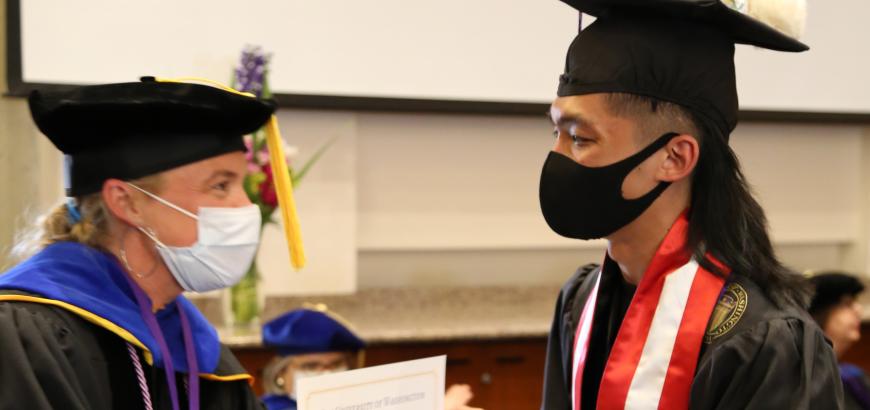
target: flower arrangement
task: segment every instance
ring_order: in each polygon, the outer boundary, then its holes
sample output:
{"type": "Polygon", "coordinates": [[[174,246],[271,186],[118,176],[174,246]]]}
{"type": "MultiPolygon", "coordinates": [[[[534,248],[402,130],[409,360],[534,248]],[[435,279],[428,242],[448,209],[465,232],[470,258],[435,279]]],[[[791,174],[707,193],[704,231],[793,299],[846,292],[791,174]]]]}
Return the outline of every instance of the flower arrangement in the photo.
{"type": "MultiPolygon", "coordinates": [[[[265,129],[261,129],[244,137],[246,149],[247,171],[243,183],[247,195],[251,201],[259,207],[262,217],[263,226],[275,222],[273,215],[278,206],[278,201],[274,183],[274,175],[267,146],[265,129]]],[[[253,94],[259,98],[272,98],[268,82],[269,65],[272,55],[265,52],[259,46],[246,46],[242,51],[239,65],[234,69],[232,87],[239,91],[253,94]]],[[[260,276],[255,260],[242,280],[230,290],[230,301],[232,317],[232,324],[237,326],[255,325],[260,311],[260,303],[256,286],[260,276]]],[[[291,166],[291,161],[298,152],[297,148],[285,145],[284,150],[292,185],[297,188],[305,175],[327,150],[334,140],[330,140],[318,149],[306,163],[297,171],[291,166]]]]}
{"type": "MultiPolygon", "coordinates": [[[[244,186],[249,199],[261,208],[263,224],[274,223],[272,216],[278,204],[273,178],[272,168],[266,142],[265,131],[261,129],[252,134],[245,136],[246,156],[248,167],[244,182],[244,186]]],[[[271,54],[267,54],[259,46],[246,46],[242,52],[239,66],[235,68],[232,84],[234,88],[239,91],[252,93],[259,98],[271,98],[272,94],[268,84],[268,70],[271,54]]],[[[297,172],[289,165],[298,152],[298,148],[285,145],[284,149],[293,186],[298,187],[304,177],[310,169],[320,158],[332,144],[331,140],[323,145],[297,172]]]]}

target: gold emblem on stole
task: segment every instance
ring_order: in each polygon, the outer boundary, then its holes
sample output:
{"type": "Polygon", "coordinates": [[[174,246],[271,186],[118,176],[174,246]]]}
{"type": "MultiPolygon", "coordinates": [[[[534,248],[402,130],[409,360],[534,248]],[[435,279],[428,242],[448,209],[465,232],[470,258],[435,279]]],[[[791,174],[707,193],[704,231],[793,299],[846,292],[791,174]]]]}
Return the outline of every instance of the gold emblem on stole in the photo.
{"type": "Polygon", "coordinates": [[[708,344],[732,330],[742,317],[746,309],[748,302],[747,292],[740,284],[733,282],[728,284],[722,296],[715,307],[711,316],[709,326],[704,336],[704,343],[708,344]]]}

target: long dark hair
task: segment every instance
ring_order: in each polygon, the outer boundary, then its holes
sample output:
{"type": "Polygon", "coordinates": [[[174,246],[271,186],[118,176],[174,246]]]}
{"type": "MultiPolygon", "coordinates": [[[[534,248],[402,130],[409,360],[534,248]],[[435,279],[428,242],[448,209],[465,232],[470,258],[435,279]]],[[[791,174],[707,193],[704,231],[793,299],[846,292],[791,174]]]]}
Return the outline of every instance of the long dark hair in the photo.
{"type": "Polygon", "coordinates": [[[687,246],[702,266],[712,272],[723,274],[705,255],[710,255],[730,268],[732,272],[746,276],[756,283],[775,304],[781,307],[792,305],[806,307],[809,303],[812,293],[809,283],[801,276],[788,269],[776,258],[768,233],[767,220],[762,208],[752,195],[749,185],[741,170],[738,159],[728,144],[725,136],[700,116],[691,115],[699,133],[700,157],[693,175],[690,219],[687,246]]]}

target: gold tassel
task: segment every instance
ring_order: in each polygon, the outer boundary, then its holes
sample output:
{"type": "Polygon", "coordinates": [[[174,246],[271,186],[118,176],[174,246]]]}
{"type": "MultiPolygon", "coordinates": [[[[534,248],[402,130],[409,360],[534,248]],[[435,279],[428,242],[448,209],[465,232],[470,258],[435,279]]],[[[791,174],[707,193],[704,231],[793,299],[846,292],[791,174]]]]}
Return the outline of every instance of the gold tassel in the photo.
{"type": "Polygon", "coordinates": [[[293,195],[293,188],[283,148],[283,144],[276,116],[272,115],[266,126],[266,137],[270,158],[279,207],[282,213],[285,235],[287,239],[290,253],[291,264],[296,270],[304,267],[306,263],[305,254],[301,236],[301,231],[293,195]]]}

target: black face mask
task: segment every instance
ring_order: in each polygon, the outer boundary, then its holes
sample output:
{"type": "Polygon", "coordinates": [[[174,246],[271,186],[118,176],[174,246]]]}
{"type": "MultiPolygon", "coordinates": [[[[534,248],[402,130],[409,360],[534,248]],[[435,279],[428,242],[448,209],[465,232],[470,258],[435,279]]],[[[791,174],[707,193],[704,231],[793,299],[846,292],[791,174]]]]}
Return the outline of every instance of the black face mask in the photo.
{"type": "Polygon", "coordinates": [[[622,194],[622,187],[624,180],[630,172],[679,134],[669,133],[662,136],[634,155],[613,164],[601,167],[586,167],[563,155],[551,151],[543,167],[539,188],[539,197],[542,213],[551,229],[562,236],[578,239],[595,239],[607,236],[627,225],[641,215],[671,183],[662,181],[649,192],[637,199],[625,199],[622,194]]]}

